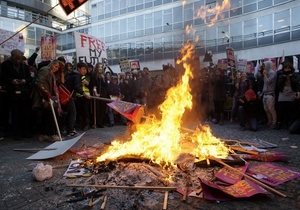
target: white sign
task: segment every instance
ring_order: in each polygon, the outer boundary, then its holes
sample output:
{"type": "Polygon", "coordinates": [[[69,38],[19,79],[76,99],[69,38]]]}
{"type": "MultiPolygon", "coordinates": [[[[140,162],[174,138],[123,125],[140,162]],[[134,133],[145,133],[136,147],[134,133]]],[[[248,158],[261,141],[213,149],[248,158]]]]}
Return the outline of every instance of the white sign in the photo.
{"type": "Polygon", "coordinates": [[[245,72],[247,67],[247,59],[238,59],[238,71],[245,72]]]}
{"type": "Polygon", "coordinates": [[[293,56],[293,66],[296,72],[300,71],[298,69],[298,58],[295,56],[293,56]]]}
{"type": "Polygon", "coordinates": [[[0,55],[10,55],[10,52],[14,49],[18,49],[22,51],[23,53],[25,50],[25,45],[23,35],[20,33],[19,33],[14,36],[15,32],[8,31],[6,30],[0,29],[0,43],[4,42],[0,47],[0,55]]]}
{"type": "Polygon", "coordinates": [[[77,32],[74,32],[75,44],[76,47],[77,63],[82,62],[83,62],[87,64],[92,64],[93,66],[97,63],[102,63],[102,58],[106,58],[107,60],[107,53],[105,47],[105,43],[103,42],[99,39],[89,35],[77,32]]]}

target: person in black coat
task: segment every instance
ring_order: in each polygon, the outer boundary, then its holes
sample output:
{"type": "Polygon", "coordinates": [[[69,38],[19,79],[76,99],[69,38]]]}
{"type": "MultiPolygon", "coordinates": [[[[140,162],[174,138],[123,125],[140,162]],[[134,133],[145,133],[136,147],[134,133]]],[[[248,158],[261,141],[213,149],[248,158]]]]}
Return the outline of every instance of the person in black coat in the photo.
{"type": "Polygon", "coordinates": [[[248,121],[251,132],[252,131],[257,131],[258,127],[257,122],[258,104],[259,106],[257,96],[252,89],[250,89],[245,92],[245,96],[241,98],[238,99],[239,104],[238,107],[238,117],[240,121],[240,130],[242,130],[242,131],[246,129],[246,124],[248,121]]]}
{"type": "Polygon", "coordinates": [[[10,102],[12,123],[13,127],[14,133],[13,132],[14,139],[18,140],[23,137],[27,138],[31,136],[29,129],[30,120],[30,112],[31,108],[30,103],[30,86],[32,81],[32,77],[30,76],[29,67],[24,63],[22,61],[24,54],[23,52],[17,49],[11,50],[11,57],[9,58],[1,64],[1,77],[3,78],[3,82],[8,94],[8,99],[10,102]]]}

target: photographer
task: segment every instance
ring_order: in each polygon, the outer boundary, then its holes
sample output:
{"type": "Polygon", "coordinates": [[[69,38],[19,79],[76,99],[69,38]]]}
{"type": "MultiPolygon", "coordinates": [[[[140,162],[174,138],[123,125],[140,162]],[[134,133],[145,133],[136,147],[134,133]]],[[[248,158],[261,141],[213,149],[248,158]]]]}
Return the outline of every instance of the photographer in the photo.
{"type": "Polygon", "coordinates": [[[291,123],[295,114],[296,107],[295,106],[295,93],[299,91],[297,86],[298,84],[297,78],[295,74],[294,75],[294,70],[293,66],[290,62],[286,62],[283,66],[282,72],[278,77],[277,84],[277,88],[279,92],[278,95],[278,101],[277,105],[278,111],[277,124],[276,129],[281,129],[284,123],[287,128],[291,123]]]}

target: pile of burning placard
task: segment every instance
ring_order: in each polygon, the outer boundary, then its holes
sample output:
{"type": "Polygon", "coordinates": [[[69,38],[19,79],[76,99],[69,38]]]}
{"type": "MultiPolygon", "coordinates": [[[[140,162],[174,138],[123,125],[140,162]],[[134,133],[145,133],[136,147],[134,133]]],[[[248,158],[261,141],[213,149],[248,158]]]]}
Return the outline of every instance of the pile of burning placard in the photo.
{"type": "Polygon", "coordinates": [[[251,197],[258,194],[266,194],[273,193],[279,196],[285,197],[287,196],[273,188],[283,183],[300,177],[300,173],[277,165],[269,162],[284,160],[284,154],[276,151],[268,151],[262,148],[277,146],[264,141],[259,140],[256,144],[247,143],[249,146],[244,146],[240,143],[225,140],[230,148],[237,151],[226,159],[210,158],[209,160],[197,162],[193,156],[189,154],[181,154],[178,163],[177,167],[164,168],[152,163],[151,161],[132,156],[118,158],[114,161],[96,162],[95,157],[99,154],[98,145],[91,147],[83,147],[71,150],[81,158],[77,160],[72,160],[64,176],[68,178],[75,178],[67,185],[73,190],[65,196],[69,197],[58,205],[65,205],[72,202],[84,201],[87,205],[91,206],[97,203],[101,204],[101,209],[130,209],[138,206],[141,209],[157,209],[157,206],[161,205],[162,209],[173,208],[172,201],[176,197],[181,196],[180,200],[186,200],[189,196],[212,201],[229,201],[238,199],[251,197]],[[258,160],[248,162],[245,160],[258,160]]]}

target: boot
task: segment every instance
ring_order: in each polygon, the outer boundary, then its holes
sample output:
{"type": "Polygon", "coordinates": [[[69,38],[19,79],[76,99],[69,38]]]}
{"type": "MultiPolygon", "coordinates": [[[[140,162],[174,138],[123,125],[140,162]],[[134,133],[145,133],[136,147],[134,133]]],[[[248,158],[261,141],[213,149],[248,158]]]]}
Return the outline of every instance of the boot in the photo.
{"type": "Polygon", "coordinates": [[[220,118],[219,125],[223,125],[224,123],[224,113],[220,113],[220,118]]]}

